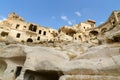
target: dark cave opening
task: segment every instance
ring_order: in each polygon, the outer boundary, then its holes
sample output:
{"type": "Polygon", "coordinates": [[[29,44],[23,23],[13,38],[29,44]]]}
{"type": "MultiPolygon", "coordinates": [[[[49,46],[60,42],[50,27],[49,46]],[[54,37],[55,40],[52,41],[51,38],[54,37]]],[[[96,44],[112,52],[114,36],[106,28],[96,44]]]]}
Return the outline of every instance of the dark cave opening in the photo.
{"type": "Polygon", "coordinates": [[[115,36],[113,41],[116,42],[120,42],[120,36],[115,36]]]}
{"type": "Polygon", "coordinates": [[[28,70],[25,72],[24,79],[25,80],[59,80],[59,77],[63,75],[62,71],[47,71],[43,70],[39,71],[34,71],[28,70]]]}
{"type": "Polygon", "coordinates": [[[18,66],[15,73],[15,78],[16,78],[20,75],[22,68],[21,66],[18,66]]]}

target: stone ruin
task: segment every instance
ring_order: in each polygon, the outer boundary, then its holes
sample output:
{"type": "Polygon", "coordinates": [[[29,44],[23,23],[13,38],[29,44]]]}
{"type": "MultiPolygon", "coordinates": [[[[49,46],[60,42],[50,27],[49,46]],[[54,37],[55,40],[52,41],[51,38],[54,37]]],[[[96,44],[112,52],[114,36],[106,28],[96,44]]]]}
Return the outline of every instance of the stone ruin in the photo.
{"type": "MultiPolygon", "coordinates": [[[[52,29],[45,28],[41,27],[39,29],[35,30],[33,26],[33,29],[29,29],[30,24],[29,23],[24,23],[25,21],[20,17],[16,17],[15,13],[11,15],[7,21],[3,21],[0,25],[0,36],[1,34],[0,41],[1,39],[0,46],[0,80],[120,80],[120,11],[113,11],[112,13],[106,22],[97,27],[95,27],[95,23],[93,20],[89,25],[89,21],[72,27],[66,27],[66,26],[59,29],[58,32],[52,29]],[[27,38],[24,38],[19,35],[19,38],[17,39],[13,36],[11,36],[11,30],[15,32],[14,33],[18,32],[20,33],[20,30],[24,30],[21,33],[27,33],[27,38]],[[45,41],[44,45],[40,43],[34,43],[36,40],[38,36],[43,37],[47,38],[42,40],[45,41]],[[10,21],[12,20],[16,19],[15,23],[24,24],[23,27],[21,28],[14,26],[14,21],[10,21]],[[47,34],[42,36],[41,34],[37,34],[40,30],[41,28],[43,31],[50,32],[47,34]],[[31,39],[33,39],[34,40],[27,43],[26,39],[30,37],[29,34],[32,34],[31,39]],[[85,24],[88,24],[88,28],[84,27],[85,24]],[[25,44],[21,43],[21,40],[25,40],[24,43],[25,44]],[[26,24],[26,28],[24,29],[25,24],[26,24]],[[53,43],[49,42],[49,40],[52,41],[53,43]],[[49,39],[48,36],[52,37],[49,39]],[[12,42],[16,41],[16,43],[12,42]],[[81,29],[82,24],[83,26],[81,29]],[[6,43],[9,42],[9,44],[6,43]],[[45,40],[48,39],[47,41],[45,40]],[[50,45],[53,44],[55,45],[50,45]]],[[[36,26],[35,23],[34,26],[36,26]]]]}

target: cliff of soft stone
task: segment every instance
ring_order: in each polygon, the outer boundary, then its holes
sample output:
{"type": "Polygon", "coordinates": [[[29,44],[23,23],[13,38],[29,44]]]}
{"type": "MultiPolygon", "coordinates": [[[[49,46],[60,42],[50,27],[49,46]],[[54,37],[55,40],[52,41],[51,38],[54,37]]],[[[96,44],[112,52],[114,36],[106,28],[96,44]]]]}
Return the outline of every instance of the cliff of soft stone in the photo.
{"type": "MultiPolygon", "coordinates": [[[[111,26],[107,26],[111,28],[104,29],[107,27],[105,26],[99,27],[100,29],[96,28],[91,31],[87,32],[91,34],[90,35],[87,40],[88,41],[82,42],[67,41],[61,40],[63,41],[55,41],[40,43],[39,44],[27,43],[21,44],[23,43],[15,43],[13,44],[5,42],[0,42],[0,80],[120,80],[120,26],[116,20],[116,23],[112,25],[111,24],[109,20],[104,24],[108,24],[111,26]],[[95,44],[94,40],[95,41],[97,42],[95,44]],[[105,30],[105,31],[101,31],[103,30],[105,30]]],[[[22,20],[22,18],[19,19],[22,20]]],[[[64,36],[61,37],[64,38],[64,36]]],[[[68,36],[70,35],[65,35],[68,36]]]]}
{"type": "Polygon", "coordinates": [[[60,80],[72,79],[76,80],[79,79],[83,79],[103,80],[101,79],[110,80],[119,80],[120,78],[120,60],[120,44],[117,43],[99,45],[97,46],[93,46],[89,44],[85,43],[81,44],[72,43],[72,42],[68,44],[63,43],[62,46],[52,47],[34,46],[30,46],[18,44],[2,45],[0,55],[1,59],[0,60],[5,62],[7,65],[6,69],[2,71],[5,71],[2,79],[5,80],[14,80],[15,77],[13,76],[17,66],[22,66],[22,70],[20,75],[19,73],[19,76],[17,76],[16,80],[23,80],[23,78],[27,79],[32,73],[36,72],[34,75],[35,77],[41,79],[39,78],[44,77],[40,74],[44,73],[49,74],[46,72],[52,73],[52,71],[59,73],[61,72],[62,77],[58,76],[60,77],[60,80]],[[10,71],[13,70],[13,72],[10,71]],[[72,49],[73,47],[73,51],[72,49]]]}

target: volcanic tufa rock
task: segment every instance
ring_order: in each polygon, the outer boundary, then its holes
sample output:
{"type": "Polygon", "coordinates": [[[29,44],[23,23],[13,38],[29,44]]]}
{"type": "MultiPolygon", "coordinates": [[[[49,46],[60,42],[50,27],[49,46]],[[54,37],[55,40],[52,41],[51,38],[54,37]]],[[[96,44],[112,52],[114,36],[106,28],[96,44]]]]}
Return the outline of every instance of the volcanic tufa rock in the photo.
{"type": "MultiPolygon", "coordinates": [[[[6,41],[1,41],[0,44],[0,80],[120,80],[120,32],[119,17],[115,18],[116,17],[112,15],[119,15],[120,11],[114,11],[106,22],[98,27],[99,28],[95,28],[85,31],[87,32],[78,33],[77,35],[80,34],[78,37],[81,38],[84,37],[83,41],[77,40],[79,41],[70,40],[73,38],[77,39],[76,36],[75,38],[76,34],[75,32],[74,34],[72,28],[66,28],[65,26],[65,32],[67,29],[67,36],[64,32],[60,32],[57,37],[56,35],[55,38],[57,40],[51,41],[46,41],[34,44],[32,43],[10,43],[6,41]],[[72,35],[68,33],[72,31],[72,35]],[[66,38],[64,41],[64,37],[66,38]]],[[[9,19],[19,19],[23,21],[23,19],[17,15],[13,14],[12,15],[9,19]]],[[[5,33],[3,34],[4,38],[7,33],[3,32],[5,33]]],[[[63,29],[59,30],[62,31],[63,29]]],[[[29,41],[31,40],[30,38],[29,41]]]]}

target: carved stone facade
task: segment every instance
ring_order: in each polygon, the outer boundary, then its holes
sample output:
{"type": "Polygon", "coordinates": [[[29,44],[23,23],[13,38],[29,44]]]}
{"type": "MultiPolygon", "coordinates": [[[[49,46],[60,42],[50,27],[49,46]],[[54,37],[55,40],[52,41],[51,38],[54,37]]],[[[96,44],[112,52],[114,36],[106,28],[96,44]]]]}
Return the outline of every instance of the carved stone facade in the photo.
{"type": "Polygon", "coordinates": [[[65,26],[61,27],[58,31],[54,29],[43,27],[33,23],[24,22],[26,21],[21,17],[19,16],[15,13],[13,13],[9,15],[7,20],[1,22],[0,25],[0,37],[1,35],[0,40],[2,41],[15,42],[23,42],[21,43],[28,42],[37,43],[47,41],[66,41],[89,42],[93,41],[93,43],[95,38],[96,40],[97,36],[102,35],[107,31],[108,31],[115,27],[115,25],[119,25],[120,23],[119,24],[120,12],[118,11],[114,11],[106,22],[97,27],[96,27],[95,23],[97,23],[93,20],[87,20],[86,22],[82,22],[79,24],[78,24],[71,26],[65,26]]]}
{"type": "Polygon", "coordinates": [[[92,80],[120,80],[120,11],[113,11],[113,12],[106,22],[101,25],[97,27],[95,27],[95,21],[90,20],[84,23],[80,23],[79,25],[75,25],[72,27],[65,26],[61,28],[57,31],[53,29],[46,28],[32,23],[28,23],[20,17],[14,13],[9,15],[8,19],[0,23],[0,39],[1,41],[12,42],[16,41],[17,42],[27,42],[38,43],[42,41],[58,41],[56,45],[54,42],[53,44],[55,45],[48,47],[49,46],[37,45],[32,46],[21,44],[5,44],[4,42],[0,42],[0,80],[92,80]],[[60,42],[59,41],[64,41],[62,42],[64,43],[60,42]]]}
{"type": "Polygon", "coordinates": [[[12,41],[21,42],[27,42],[38,43],[42,41],[49,41],[54,39],[54,37],[53,33],[56,33],[57,35],[57,31],[53,29],[48,28],[37,25],[37,24],[25,22],[25,20],[16,14],[14,13],[13,13],[9,15],[7,20],[1,22],[0,25],[1,29],[0,27],[1,38],[3,38],[0,40],[14,42],[12,41]],[[4,29],[5,28],[7,29],[4,29]]]}

